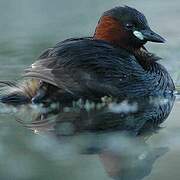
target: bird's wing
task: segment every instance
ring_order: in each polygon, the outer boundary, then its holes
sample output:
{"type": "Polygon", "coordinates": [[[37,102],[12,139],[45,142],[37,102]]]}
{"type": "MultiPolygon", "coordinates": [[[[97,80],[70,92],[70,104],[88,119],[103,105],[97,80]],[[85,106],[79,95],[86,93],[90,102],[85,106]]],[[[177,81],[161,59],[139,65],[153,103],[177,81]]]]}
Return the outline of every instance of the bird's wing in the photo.
{"type": "Polygon", "coordinates": [[[146,95],[153,89],[151,86],[153,80],[151,76],[148,75],[133,55],[129,55],[126,51],[118,49],[113,47],[109,44],[105,42],[88,39],[71,39],[57,44],[55,47],[49,50],[39,57],[42,59],[37,60],[30,68],[25,71],[25,76],[39,79],[71,93],[79,93],[80,95],[84,93],[104,95],[119,96],[131,96],[146,95]]]}

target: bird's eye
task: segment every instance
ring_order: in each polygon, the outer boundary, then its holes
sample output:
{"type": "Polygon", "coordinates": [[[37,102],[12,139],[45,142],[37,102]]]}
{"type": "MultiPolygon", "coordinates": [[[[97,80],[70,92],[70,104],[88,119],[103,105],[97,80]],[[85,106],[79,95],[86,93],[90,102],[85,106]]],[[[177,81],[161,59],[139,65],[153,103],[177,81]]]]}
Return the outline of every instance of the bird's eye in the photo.
{"type": "Polygon", "coordinates": [[[125,23],[125,25],[127,29],[131,29],[135,26],[131,23],[127,23],[126,25],[125,23]]]}

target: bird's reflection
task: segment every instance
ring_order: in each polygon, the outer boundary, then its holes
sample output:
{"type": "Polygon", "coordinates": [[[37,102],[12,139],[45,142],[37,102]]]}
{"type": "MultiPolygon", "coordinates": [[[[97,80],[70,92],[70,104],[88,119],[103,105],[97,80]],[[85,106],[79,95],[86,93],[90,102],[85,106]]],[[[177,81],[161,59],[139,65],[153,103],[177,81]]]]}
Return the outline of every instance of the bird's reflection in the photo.
{"type": "MultiPolygon", "coordinates": [[[[112,151],[104,150],[106,151],[101,152],[100,157],[101,161],[104,165],[105,169],[109,176],[115,179],[122,180],[140,180],[149,175],[151,172],[154,164],[157,159],[165,154],[170,149],[167,147],[162,147],[152,148],[148,146],[145,142],[141,142],[141,145],[137,146],[130,145],[125,148],[123,152],[119,153],[112,151]],[[131,149],[131,151],[128,150],[131,149]]],[[[135,141],[138,142],[138,139],[135,141]]]]}
{"type": "Polygon", "coordinates": [[[36,133],[48,133],[60,140],[76,136],[77,137],[85,136],[84,141],[84,147],[81,146],[80,153],[87,154],[97,154],[107,173],[111,178],[121,180],[140,180],[147,176],[151,173],[154,162],[168,151],[168,147],[153,147],[149,146],[146,140],[149,137],[159,129],[159,124],[165,120],[169,114],[173,105],[175,98],[174,96],[164,96],[162,97],[147,97],[136,99],[131,99],[120,101],[113,101],[105,97],[102,101],[102,103],[95,104],[91,102],[87,101],[86,102],[81,100],[65,106],[59,104],[55,105],[39,107],[24,107],[19,109],[16,118],[22,125],[32,130],[36,133]],[[25,117],[20,117],[23,113],[25,117]]]}
{"type": "Polygon", "coordinates": [[[128,133],[136,135],[143,134],[148,131],[150,131],[158,129],[160,124],[167,118],[174,104],[175,96],[171,95],[166,96],[156,97],[131,98],[119,101],[106,97],[103,98],[101,102],[97,103],[86,101],[80,100],[67,105],[59,104],[52,104],[47,106],[43,105],[35,106],[24,106],[18,110],[19,115],[25,115],[25,117],[18,118],[18,121],[22,123],[25,126],[35,130],[36,132],[41,131],[48,131],[52,130],[57,135],[74,135],[78,133],[85,132],[91,132],[120,131],[127,131],[128,133]],[[26,115],[32,113],[31,117],[26,115]],[[27,114],[25,113],[27,110],[27,114]]]}

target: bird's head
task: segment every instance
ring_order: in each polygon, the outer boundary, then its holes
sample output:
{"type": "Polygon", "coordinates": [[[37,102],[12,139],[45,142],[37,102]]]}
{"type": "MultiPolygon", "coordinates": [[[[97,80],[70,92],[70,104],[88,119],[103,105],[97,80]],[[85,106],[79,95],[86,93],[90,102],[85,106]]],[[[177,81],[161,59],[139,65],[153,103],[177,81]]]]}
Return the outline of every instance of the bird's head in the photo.
{"type": "Polygon", "coordinates": [[[124,7],[116,7],[105,12],[103,14],[99,21],[94,35],[94,39],[98,39],[107,41],[117,46],[129,49],[138,49],[140,48],[148,41],[160,43],[164,43],[166,41],[162,37],[153,31],[151,29],[149,26],[145,16],[140,12],[133,8],[126,6],[124,7]]]}

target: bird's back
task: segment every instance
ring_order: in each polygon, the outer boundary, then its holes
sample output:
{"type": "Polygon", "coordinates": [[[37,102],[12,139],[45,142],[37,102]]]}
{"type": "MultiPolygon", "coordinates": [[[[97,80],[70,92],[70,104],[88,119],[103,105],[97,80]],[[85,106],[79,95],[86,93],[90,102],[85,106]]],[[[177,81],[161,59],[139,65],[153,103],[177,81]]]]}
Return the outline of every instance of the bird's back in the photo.
{"type": "Polygon", "coordinates": [[[32,67],[26,70],[25,76],[31,78],[39,79],[44,82],[56,87],[63,93],[70,94],[75,97],[81,98],[86,97],[108,96],[119,97],[117,98],[157,95],[163,94],[174,90],[174,85],[169,75],[165,69],[155,61],[155,57],[151,55],[147,55],[148,53],[136,56],[123,49],[117,48],[104,41],[98,40],[94,40],[90,38],[82,38],[80,39],[70,39],[59,43],[54,47],[49,49],[43,53],[40,57],[32,66],[32,67]]]}

